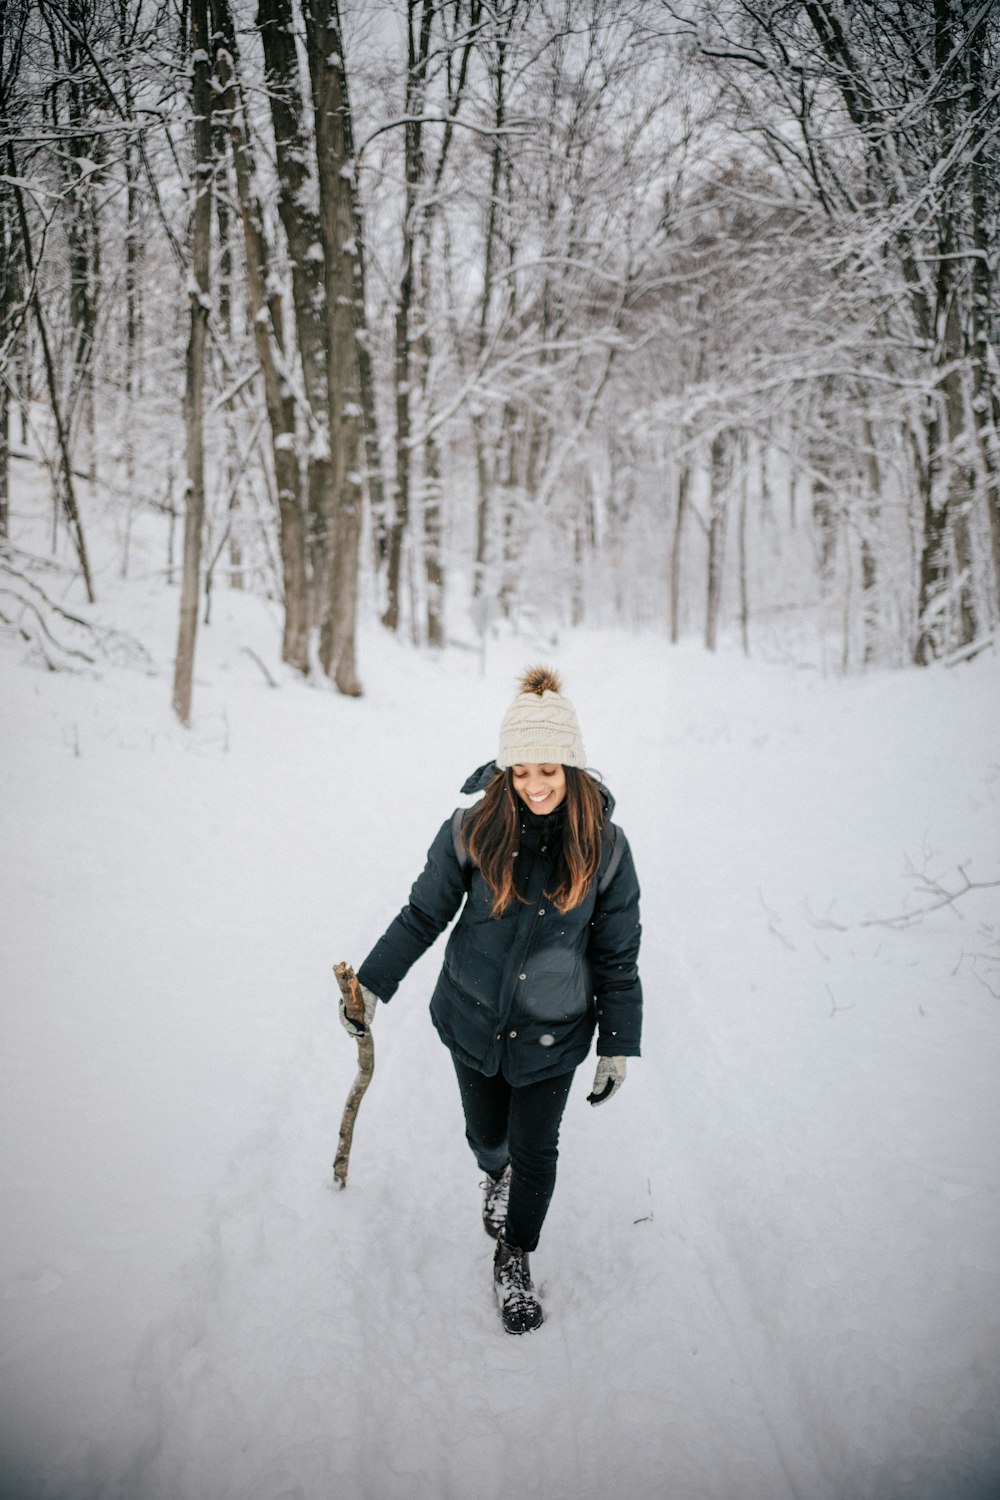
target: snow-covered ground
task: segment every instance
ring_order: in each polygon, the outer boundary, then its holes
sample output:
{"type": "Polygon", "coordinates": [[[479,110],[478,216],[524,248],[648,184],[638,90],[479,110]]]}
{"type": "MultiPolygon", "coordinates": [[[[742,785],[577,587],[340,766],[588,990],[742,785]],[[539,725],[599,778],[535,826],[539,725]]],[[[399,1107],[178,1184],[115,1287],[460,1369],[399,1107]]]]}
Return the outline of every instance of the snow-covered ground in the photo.
{"type": "Polygon", "coordinates": [[[976,892],[906,928],[864,923],[921,904],[909,866],[946,881],[1000,881],[1000,661],[846,681],[621,634],[494,641],[485,661],[457,648],[430,660],[369,631],[361,645],[367,696],[356,703],[287,679],[274,690],[239,641],[277,670],[275,624],[253,598],[219,593],[199,646],[194,728],[180,730],[168,708],[176,595],[141,596],[104,578],[101,614],[144,638],[157,672],[102,666],[100,679],[43,672],[8,633],[0,639],[3,714],[2,901],[0,1490],[5,1500],[502,1500],[783,1500],[985,1500],[1000,1493],[1000,886],[976,892]],[[584,1103],[592,1072],[581,1068],[564,1124],[560,1181],[534,1266],[547,1310],[544,1328],[523,1340],[502,1333],[491,1294],[490,1255],[449,1063],[425,1008],[441,949],[430,952],[376,1022],[377,1073],[359,1117],[347,1191],[333,1190],[330,1163],[356,1055],[337,1022],[332,962],[359,962],[401,903],[467,772],[489,757],[519,668],[537,658],[558,665],[634,847],[643,890],[646,1045],[620,1096],[598,1111],[584,1103]]]}

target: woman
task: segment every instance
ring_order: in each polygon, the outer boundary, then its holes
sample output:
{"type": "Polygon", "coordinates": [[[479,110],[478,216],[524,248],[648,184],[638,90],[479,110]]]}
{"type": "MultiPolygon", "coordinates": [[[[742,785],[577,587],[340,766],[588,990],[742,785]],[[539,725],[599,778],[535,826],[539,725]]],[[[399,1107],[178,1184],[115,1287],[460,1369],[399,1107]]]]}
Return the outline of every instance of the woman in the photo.
{"type": "MultiPolygon", "coordinates": [[[[559,1128],[575,1069],[586,1058],[596,1028],[598,1069],[589,1101],[597,1106],[613,1096],[626,1077],[626,1057],[639,1055],[642,998],[636,963],[640,938],[638,883],[625,834],[609,821],[614,801],[602,783],[584,771],[585,756],[577,718],[556,674],[547,668],[528,669],[501,726],[498,758],[475,773],[461,790],[484,793],[480,801],[443,823],[405,906],[358,970],[369,1025],[378,999],[389,1001],[409,969],[461,909],[431,1001],[432,1020],[453,1057],[465,1116],[467,1140],[484,1174],[483,1223],[495,1240],[494,1281],[504,1326],[510,1334],[527,1332],[541,1325],[543,1315],[530,1278],[529,1253],[535,1250],[555,1183],[559,1128]]],[[[341,1019],[349,1031],[356,1031],[341,1003],[341,1019]]]]}

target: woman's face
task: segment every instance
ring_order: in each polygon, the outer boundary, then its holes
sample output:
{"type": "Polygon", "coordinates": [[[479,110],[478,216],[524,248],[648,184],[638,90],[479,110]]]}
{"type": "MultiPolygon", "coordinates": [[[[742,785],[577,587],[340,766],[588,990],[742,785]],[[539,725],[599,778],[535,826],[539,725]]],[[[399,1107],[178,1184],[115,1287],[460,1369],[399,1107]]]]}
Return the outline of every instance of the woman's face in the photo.
{"type": "Polygon", "coordinates": [[[548,814],[564,801],[566,794],[566,779],[563,766],[557,763],[535,764],[518,764],[512,766],[512,775],[515,792],[526,806],[535,813],[548,814]]]}

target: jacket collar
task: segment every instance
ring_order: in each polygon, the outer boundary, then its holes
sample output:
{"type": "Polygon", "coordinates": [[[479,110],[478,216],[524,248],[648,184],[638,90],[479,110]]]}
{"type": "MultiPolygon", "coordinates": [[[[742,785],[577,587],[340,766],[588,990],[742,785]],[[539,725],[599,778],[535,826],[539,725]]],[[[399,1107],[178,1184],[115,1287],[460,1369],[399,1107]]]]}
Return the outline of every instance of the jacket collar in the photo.
{"type": "Polygon", "coordinates": [[[522,803],[520,809],[520,827],[522,840],[531,847],[561,846],[565,822],[565,801],[549,814],[536,814],[522,803]]]}
{"type": "Polygon", "coordinates": [[[467,779],[461,788],[462,795],[468,795],[485,790],[490,783],[500,772],[494,759],[477,768],[467,779]]]}

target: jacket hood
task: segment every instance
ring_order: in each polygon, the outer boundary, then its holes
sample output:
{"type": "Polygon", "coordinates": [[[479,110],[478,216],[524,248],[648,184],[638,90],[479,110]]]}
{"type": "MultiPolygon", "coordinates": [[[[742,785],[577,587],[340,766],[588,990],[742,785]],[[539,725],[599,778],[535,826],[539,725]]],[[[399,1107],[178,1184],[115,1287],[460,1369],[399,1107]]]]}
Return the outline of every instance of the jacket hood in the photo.
{"type": "MultiPolygon", "coordinates": [[[[477,768],[467,779],[461,788],[462,795],[470,795],[484,791],[500,772],[494,759],[477,768]]],[[[587,770],[586,774],[597,784],[606,820],[610,820],[615,806],[615,800],[611,792],[594,773],[587,770]]]]}

